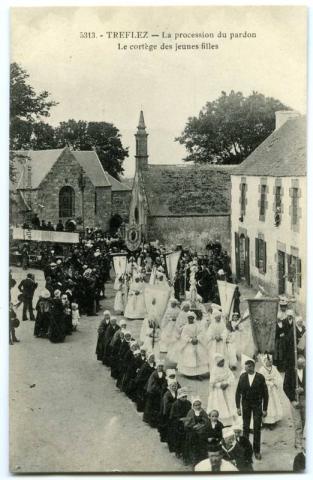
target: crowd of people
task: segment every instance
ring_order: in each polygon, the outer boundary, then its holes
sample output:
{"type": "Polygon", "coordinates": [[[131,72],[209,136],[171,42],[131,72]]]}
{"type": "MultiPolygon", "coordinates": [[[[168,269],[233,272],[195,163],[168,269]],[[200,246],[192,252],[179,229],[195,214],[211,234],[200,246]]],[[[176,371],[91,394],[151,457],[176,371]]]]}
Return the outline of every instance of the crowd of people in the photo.
{"type": "Polygon", "coordinates": [[[97,359],[111,370],[111,376],[115,381],[118,388],[133,401],[138,412],[143,412],[143,421],[159,432],[161,442],[167,443],[169,451],[175,453],[178,458],[182,458],[185,465],[197,466],[201,462],[207,458],[209,450],[213,452],[220,448],[225,459],[232,462],[228,470],[252,471],[252,447],[249,441],[242,436],[240,422],[226,430],[219,418],[219,412],[216,408],[207,412],[198,396],[191,397],[188,388],[181,386],[177,378],[177,374],[174,368],[165,369],[165,360],[158,359],[153,352],[148,352],[132,335],[123,317],[117,324],[117,318],[111,315],[109,311],[105,311],[98,330],[98,337],[96,349],[97,359]]]}
{"type": "MultiPolygon", "coordinates": [[[[72,247],[66,259],[57,258],[53,251],[48,252],[44,266],[45,288],[40,294],[33,314],[33,297],[38,285],[30,272],[18,286],[20,293],[17,304],[10,307],[10,343],[14,343],[18,307],[23,304],[22,321],[33,320],[35,337],[49,338],[51,342],[61,342],[78,327],[81,315],[96,316],[101,309],[100,300],[105,298],[105,284],[110,278],[113,255],[119,254],[126,257],[125,271],[114,279],[115,298],[113,315],[106,309],[100,322],[96,349],[97,359],[109,368],[118,388],[133,401],[138,411],[143,413],[143,421],[159,431],[160,440],[168,444],[168,449],[197,471],[253,470],[253,456],[261,460],[261,426],[273,428],[283,417],[281,398],[284,391],[290,402],[295,431],[295,447],[303,453],[304,447],[305,405],[305,330],[303,319],[295,315],[287,298],[281,298],[277,320],[275,350],[257,357],[249,321],[241,312],[239,287],[235,285],[231,311],[226,314],[222,309],[217,280],[233,282],[229,257],[218,242],[207,245],[207,255],[199,255],[190,249],[176,248],[180,255],[174,279],[169,275],[165,248],[157,243],[144,245],[136,252],[128,252],[125,246],[90,239],[72,247]],[[162,316],[157,307],[145,308],[145,285],[153,285],[170,293],[162,316]],[[208,381],[208,397],[205,403],[185,386],[180,384],[184,377],[208,381]],[[131,331],[131,321],[142,318],[140,333],[136,339],[131,331]],[[254,442],[249,443],[252,429],[254,442]]],[[[10,275],[10,290],[16,281],[10,275]]]]}

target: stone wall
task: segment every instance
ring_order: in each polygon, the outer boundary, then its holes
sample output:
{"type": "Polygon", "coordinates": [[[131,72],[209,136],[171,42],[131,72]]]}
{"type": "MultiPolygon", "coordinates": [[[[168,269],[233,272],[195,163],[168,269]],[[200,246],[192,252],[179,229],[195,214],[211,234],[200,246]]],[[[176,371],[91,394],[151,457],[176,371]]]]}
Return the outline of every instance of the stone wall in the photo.
{"type": "Polygon", "coordinates": [[[96,187],[96,211],[95,226],[107,230],[109,229],[109,224],[112,212],[112,196],[111,187],[96,187]]]}
{"type": "MultiPolygon", "coordinates": [[[[73,188],[75,193],[75,214],[72,218],[77,219],[82,216],[82,194],[78,182],[82,169],[73,155],[69,150],[65,150],[52,167],[48,174],[41,183],[38,190],[38,203],[44,207],[40,209],[38,205],[36,210],[40,218],[55,224],[59,221],[59,193],[61,188],[65,186],[69,186],[73,188]]],[[[95,188],[86,175],[86,186],[84,192],[84,201],[85,225],[91,227],[95,226],[95,188]]],[[[65,222],[69,218],[63,218],[62,221],[65,222]]]]}
{"type": "Polygon", "coordinates": [[[125,222],[126,220],[127,222],[129,215],[129,211],[131,199],[131,191],[114,191],[116,192],[112,192],[112,215],[119,214],[125,222]]]}
{"type": "Polygon", "coordinates": [[[230,253],[230,215],[222,216],[202,216],[180,217],[149,217],[148,222],[148,241],[154,241],[159,239],[160,243],[168,246],[180,244],[193,248],[199,252],[205,252],[205,248],[209,241],[219,240],[225,249],[230,253]]]}

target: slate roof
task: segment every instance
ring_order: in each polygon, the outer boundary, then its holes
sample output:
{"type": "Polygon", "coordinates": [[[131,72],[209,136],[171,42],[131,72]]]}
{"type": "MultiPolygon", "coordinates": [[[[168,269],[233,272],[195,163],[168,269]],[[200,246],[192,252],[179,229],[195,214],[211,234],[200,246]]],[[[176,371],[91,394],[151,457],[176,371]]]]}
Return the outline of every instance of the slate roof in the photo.
{"type": "Polygon", "coordinates": [[[230,214],[230,175],[234,166],[218,166],[208,165],[204,166],[196,165],[156,165],[150,164],[142,172],[143,186],[147,199],[150,216],[184,216],[205,215],[203,216],[226,214],[230,214]]]}
{"type": "Polygon", "coordinates": [[[14,166],[16,170],[16,188],[25,188],[28,186],[26,180],[23,175],[24,173],[24,162],[23,158],[19,158],[19,155],[23,156],[24,154],[30,160],[31,170],[31,176],[32,188],[36,189],[51,169],[52,167],[59,157],[63,150],[64,149],[53,149],[49,150],[40,150],[36,151],[32,150],[18,151],[14,152],[17,156],[14,162],[14,166]]]}
{"type": "MultiPolygon", "coordinates": [[[[25,159],[18,157],[21,155],[25,155],[30,158],[31,172],[31,181],[33,189],[37,189],[42,181],[47,175],[62,153],[64,149],[53,149],[49,150],[42,150],[16,151],[16,156],[14,164],[16,172],[16,180],[14,185],[10,186],[14,188],[27,188],[27,179],[24,178],[24,167],[25,159]]],[[[92,150],[90,151],[71,151],[80,165],[84,170],[95,187],[108,187],[112,186],[112,191],[126,191],[130,189],[107,173],[103,168],[96,152],[92,150]]]]}
{"type": "Polygon", "coordinates": [[[279,129],[275,131],[261,144],[238,166],[234,170],[233,175],[258,176],[272,176],[285,177],[305,176],[307,167],[306,164],[306,118],[303,116],[286,121],[279,129]]]}
{"type": "Polygon", "coordinates": [[[130,191],[132,190],[131,186],[128,185],[123,182],[121,182],[116,179],[109,174],[107,173],[108,178],[110,183],[112,187],[112,191],[130,191]]]}

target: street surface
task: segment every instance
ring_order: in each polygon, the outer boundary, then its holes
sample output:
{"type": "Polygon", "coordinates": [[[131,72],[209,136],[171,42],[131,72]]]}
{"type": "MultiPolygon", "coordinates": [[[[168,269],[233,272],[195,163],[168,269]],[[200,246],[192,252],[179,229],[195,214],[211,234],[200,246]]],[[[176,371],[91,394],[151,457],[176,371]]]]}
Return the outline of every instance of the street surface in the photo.
{"type": "MultiPolygon", "coordinates": [[[[65,343],[53,344],[46,339],[38,339],[33,336],[34,321],[21,322],[16,334],[21,342],[10,347],[10,469],[12,473],[79,472],[187,472],[191,470],[167,450],[167,445],[160,442],[158,432],[146,425],[130,400],[116,388],[109,369],[96,360],[95,351],[98,325],[101,319],[101,311],[98,317],[82,317],[79,330],[66,338],[65,343]]],[[[295,452],[293,446],[294,438],[288,400],[283,396],[284,419],[273,431],[262,429],[262,461],[254,461],[254,470],[259,471],[291,471],[295,452]]],[[[200,395],[206,409],[208,385],[208,380],[191,380],[178,375],[180,385],[189,387],[193,393],[200,395]]],[[[40,291],[45,287],[43,273],[38,270],[23,271],[13,266],[12,271],[17,284],[31,271],[39,284],[34,301],[35,306],[40,291]]],[[[106,290],[107,299],[102,302],[102,308],[112,310],[114,299],[113,283],[108,283],[106,290]]],[[[141,321],[128,321],[128,325],[135,338],[139,338],[141,321]]],[[[16,286],[13,290],[12,301],[16,301],[18,291],[16,286]]],[[[249,295],[248,289],[240,288],[243,298],[249,295]]],[[[18,311],[18,319],[22,317],[22,306],[18,311]]]]}

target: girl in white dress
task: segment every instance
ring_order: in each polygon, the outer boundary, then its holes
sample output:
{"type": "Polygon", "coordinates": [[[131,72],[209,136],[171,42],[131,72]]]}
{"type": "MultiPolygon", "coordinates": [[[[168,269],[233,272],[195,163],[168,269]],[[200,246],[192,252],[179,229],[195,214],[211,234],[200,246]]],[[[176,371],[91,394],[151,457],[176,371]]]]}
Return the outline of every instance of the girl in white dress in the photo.
{"type": "Polygon", "coordinates": [[[277,369],[273,364],[271,355],[266,354],[261,357],[261,360],[263,364],[259,371],[265,378],[266,384],[268,388],[269,399],[267,411],[267,416],[263,420],[263,425],[273,425],[279,421],[283,418],[283,413],[281,399],[283,380],[280,374],[277,369]]]}
{"type": "Polygon", "coordinates": [[[213,309],[211,325],[208,328],[206,335],[207,341],[207,348],[210,368],[214,366],[214,357],[216,353],[222,354],[224,358],[227,358],[226,345],[226,339],[228,334],[225,322],[220,311],[214,310],[213,309]]]}
{"type": "Polygon", "coordinates": [[[180,312],[179,303],[174,297],[169,298],[169,302],[163,317],[161,321],[161,330],[163,330],[166,326],[173,318],[174,316],[175,320],[178,316],[180,312]]]}
{"type": "Polygon", "coordinates": [[[225,426],[229,426],[235,423],[237,419],[237,414],[235,400],[235,377],[229,368],[226,364],[224,356],[218,353],[214,354],[214,364],[210,373],[208,401],[207,412],[209,413],[213,410],[218,410],[219,414],[219,419],[223,424],[225,426]]]}
{"type": "Polygon", "coordinates": [[[140,319],[144,318],[146,314],[146,310],[143,291],[144,289],[144,283],[141,279],[140,274],[135,274],[132,281],[130,285],[128,296],[127,303],[124,316],[129,319],[140,319]]]}
{"type": "Polygon", "coordinates": [[[177,368],[179,373],[188,376],[192,376],[192,377],[206,374],[209,371],[206,344],[205,338],[201,335],[202,329],[195,322],[196,315],[192,312],[188,312],[188,324],[183,327],[181,334],[177,368]]]}
{"type": "Polygon", "coordinates": [[[124,281],[123,276],[119,276],[121,277],[118,277],[118,282],[116,286],[115,290],[117,290],[115,297],[114,304],[114,310],[116,313],[123,314],[125,306],[124,300],[125,296],[125,292],[123,286],[124,281]]]}
{"type": "Polygon", "coordinates": [[[181,310],[177,318],[177,327],[180,332],[181,332],[183,327],[188,323],[188,314],[190,311],[190,306],[191,308],[190,302],[186,301],[184,301],[181,305],[181,310]]]}

